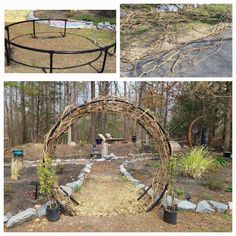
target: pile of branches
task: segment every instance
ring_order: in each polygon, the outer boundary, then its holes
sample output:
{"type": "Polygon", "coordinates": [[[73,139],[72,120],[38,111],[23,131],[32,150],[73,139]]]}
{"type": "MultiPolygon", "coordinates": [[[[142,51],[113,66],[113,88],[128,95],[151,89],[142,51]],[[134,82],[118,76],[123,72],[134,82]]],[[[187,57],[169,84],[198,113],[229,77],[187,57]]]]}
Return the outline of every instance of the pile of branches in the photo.
{"type": "MultiPolygon", "coordinates": [[[[150,73],[161,68],[166,67],[165,71],[161,76],[177,76],[179,74],[189,70],[197,63],[205,59],[209,56],[216,53],[220,50],[222,43],[222,39],[220,36],[223,30],[231,28],[230,19],[230,13],[227,11],[217,19],[219,19],[217,24],[208,28],[207,32],[199,32],[202,37],[200,37],[196,40],[192,40],[182,43],[178,42],[178,33],[180,33],[173,29],[177,25],[181,27],[196,20],[204,22],[208,19],[212,19],[215,15],[215,13],[209,14],[207,15],[181,10],[177,12],[158,12],[153,9],[150,10],[146,9],[131,10],[126,17],[121,19],[121,32],[125,35],[132,35],[140,33],[143,27],[147,30],[150,29],[152,32],[156,30],[156,35],[153,34],[145,39],[145,49],[142,48],[142,52],[137,55],[130,58],[130,52],[132,49],[133,45],[131,44],[121,52],[121,60],[123,63],[127,63],[131,65],[130,70],[135,71],[135,76],[140,76],[138,77],[146,76],[150,73]],[[150,60],[146,63],[141,64],[139,62],[151,57],[154,54],[153,60],[150,60]],[[171,49],[165,51],[163,45],[168,44],[171,49]],[[207,55],[202,56],[204,51],[207,55]],[[140,64],[142,70],[140,72],[140,64]]],[[[137,35],[132,37],[135,43],[135,37],[139,37],[137,35]]],[[[193,25],[192,30],[198,31],[193,25]]]]}
{"type": "MultiPolygon", "coordinates": [[[[53,156],[55,152],[57,142],[61,135],[67,132],[70,126],[72,126],[76,121],[82,117],[92,113],[103,112],[111,112],[131,116],[139,125],[145,129],[148,134],[152,137],[157,144],[159,148],[160,158],[160,167],[158,168],[152,181],[153,194],[152,198],[147,200],[148,202],[149,208],[161,203],[160,194],[166,191],[166,187],[168,184],[169,179],[168,173],[166,170],[169,160],[171,157],[171,147],[168,138],[168,136],[158,121],[151,115],[149,111],[142,108],[133,104],[126,100],[119,97],[110,96],[106,97],[99,97],[94,99],[87,103],[77,107],[73,106],[67,107],[58,122],[51,129],[46,136],[44,143],[44,149],[43,158],[46,156],[53,156]]],[[[76,209],[69,209],[74,205],[74,201],[69,204],[70,198],[65,200],[61,193],[59,192],[59,188],[54,188],[54,197],[60,196],[60,199],[55,199],[62,204],[65,202],[68,204],[65,207],[68,212],[74,212],[76,209]]]]}

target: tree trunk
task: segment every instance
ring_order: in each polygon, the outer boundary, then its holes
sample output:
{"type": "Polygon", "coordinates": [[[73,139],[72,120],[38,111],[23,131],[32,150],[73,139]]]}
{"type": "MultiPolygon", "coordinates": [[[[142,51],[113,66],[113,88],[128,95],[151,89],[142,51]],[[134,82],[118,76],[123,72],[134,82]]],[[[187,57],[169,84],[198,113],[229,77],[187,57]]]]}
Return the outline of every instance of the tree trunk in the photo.
{"type": "MultiPolygon", "coordinates": [[[[224,143],[224,151],[230,151],[231,147],[231,128],[232,112],[232,99],[230,96],[228,99],[227,110],[227,112],[225,122],[225,126],[224,143]]],[[[228,94],[231,95],[231,90],[232,86],[231,83],[228,83],[227,86],[228,94]]]]}
{"type": "Polygon", "coordinates": [[[25,93],[24,88],[25,82],[21,82],[20,86],[21,90],[20,88],[21,105],[20,107],[21,113],[21,135],[22,141],[21,143],[23,144],[27,142],[27,131],[26,122],[25,105],[25,93]]]}
{"type": "MultiPolygon", "coordinates": [[[[128,118],[130,118],[126,115],[124,115],[124,138],[127,139],[128,139],[129,133],[128,122],[128,118]]],[[[126,99],[127,95],[127,82],[124,82],[124,96],[126,99]]]]}
{"type": "MultiPolygon", "coordinates": [[[[94,144],[95,144],[96,138],[96,113],[92,113],[91,116],[91,143],[94,144]]],[[[91,81],[91,99],[95,98],[95,81],[91,81]]]]}

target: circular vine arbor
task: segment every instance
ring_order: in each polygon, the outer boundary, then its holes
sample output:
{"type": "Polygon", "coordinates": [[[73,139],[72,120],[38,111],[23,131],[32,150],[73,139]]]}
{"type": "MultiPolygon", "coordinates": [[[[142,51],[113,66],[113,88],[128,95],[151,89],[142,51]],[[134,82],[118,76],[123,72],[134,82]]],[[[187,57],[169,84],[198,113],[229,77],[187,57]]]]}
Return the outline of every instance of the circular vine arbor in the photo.
{"type": "MultiPolygon", "coordinates": [[[[43,153],[43,163],[45,163],[47,157],[52,158],[54,154],[56,149],[56,145],[59,138],[62,134],[66,133],[70,126],[71,126],[79,119],[91,113],[104,112],[102,111],[116,113],[131,116],[154,140],[158,146],[160,158],[160,165],[155,174],[151,184],[150,189],[152,186],[152,195],[148,203],[148,207],[146,211],[152,210],[155,206],[160,205],[162,199],[166,190],[167,190],[169,181],[169,176],[167,168],[171,154],[171,147],[168,138],[168,136],[165,131],[160,124],[149,112],[149,111],[137,106],[122,98],[109,96],[107,97],[100,97],[96,98],[85,104],[76,107],[70,106],[66,108],[60,119],[52,128],[45,137],[43,153]]],[[[61,201],[62,196],[58,197],[58,193],[59,187],[54,187],[53,195],[56,199],[61,201]]],[[[66,207],[69,208],[69,211],[73,212],[72,205],[68,203],[66,207]]],[[[65,198],[63,200],[65,203],[65,198]]]]}

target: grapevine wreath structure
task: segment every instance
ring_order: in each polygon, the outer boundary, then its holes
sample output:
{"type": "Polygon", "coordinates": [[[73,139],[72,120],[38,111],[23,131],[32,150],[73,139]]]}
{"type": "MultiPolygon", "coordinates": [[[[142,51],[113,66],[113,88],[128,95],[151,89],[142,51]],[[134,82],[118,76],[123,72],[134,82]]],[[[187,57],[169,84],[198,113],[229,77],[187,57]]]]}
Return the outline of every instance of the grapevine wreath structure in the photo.
{"type": "MultiPolygon", "coordinates": [[[[82,35],[78,35],[70,32],[68,32],[68,24],[73,21],[66,19],[36,19],[32,20],[29,20],[17,22],[5,26],[5,52],[6,62],[7,66],[10,66],[12,62],[25,66],[33,68],[41,69],[45,72],[49,71],[51,74],[55,70],[71,69],[88,65],[97,72],[100,73],[104,72],[105,67],[108,56],[114,55],[116,51],[116,41],[109,45],[102,45],[98,43],[96,37],[96,33],[98,29],[98,25],[93,27],[94,30],[92,38],[89,38],[82,35]],[[79,36],[86,40],[93,45],[91,49],[71,50],[63,50],[46,48],[42,45],[46,44],[46,39],[54,39],[56,38],[61,39],[67,37],[74,37],[79,36]],[[55,58],[57,56],[62,56],[68,58],[67,56],[80,55],[92,55],[96,52],[96,56],[82,62],[78,63],[75,62],[69,65],[57,65],[55,58]],[[44,55],[49,56],[44,59],[44,64],[36,63],[36,64],[32,61],[25,62],[22,58],[23,57],[17,58],[13,52],[13,48],[15,52],[22,50],[25,52],[37,53],[41,56],[44,55]],[[57,24],[55,23],[62,24],[62,32],[57,32],[57,36],[52,36],[53,29],[51,26],[50,32],[42,32],[37,28],[41,25],[46,25],[57,24]],[[19,43],[17,40],[21,37],[27,37],[31,37],[35,40],[41,40],[41,46],[33,47],[22,42],[19,43]],[[32,29],[31,34],[23,34],[19,36],[14,36],[15,27],[22,27],[27,24],[29,25],[29,30],[32,29]],[[101,63],[100,68],[96,68],[93,63],[97,61],[101,58],[101,63]]],[[[105,28],[111,31],[115,33],[115,29],[111,28],[105,28]]]]}
{"type": "MultiPolygon", "coordinates": [[[[151,197],[147,199],[147,206],[146,211],[150,211],[155,207],[160,205],[164,195],[168,188],[169,177],[167,167],[168,169],[168,163],[171,157],[171,148],[168,136],[158,121],[150,114],[149,110],[146,110],[139,106],[137,106],[123,98],[111,96],[104,97],[98,97],[80,106],[68,106],[63,113],[59,120],[51,129],[45,137],[42,160],[42,166],[48,167],[46,166],[47,160],[53,158],[56,148],[57,142],[61,135],[67,132],[69,128],[79,119],[92,113],[106,112],[111,113],[116,113],[130,116],[151,136],[158,146],[160,158],[160,165],[155,174],[151,185],[153,192],[151,197]]],[[[54,183],[52,192],[53,198],[57,200],[59,204],[65,211],[71,215],[76,215],[76,201],[72,198],[66,195],[60,187],[54,183]]]]}

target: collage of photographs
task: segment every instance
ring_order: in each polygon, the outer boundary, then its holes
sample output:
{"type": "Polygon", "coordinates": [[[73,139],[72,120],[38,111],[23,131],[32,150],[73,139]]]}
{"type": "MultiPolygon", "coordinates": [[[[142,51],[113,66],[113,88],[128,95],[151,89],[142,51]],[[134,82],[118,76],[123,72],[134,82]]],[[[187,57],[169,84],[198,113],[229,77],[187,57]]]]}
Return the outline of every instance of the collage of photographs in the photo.
{"type": "Polygon", "coordinates": [[[44,0],[32,2],[14,0],[1,0],[1,15],[2,61],[0,86],[2,155],[1,182],[1,234],[15,235],[27,232],[31,234],[61,233],[68,235],[72,233],[123,232],[170,234],[178,232],[193,233],[219,232],[225,234],[234,234],[233,167],[233,85],[235,57],[233,47],[234,21],[234,1],[194,1],[126,0],[48,1],[44,0]]]}

